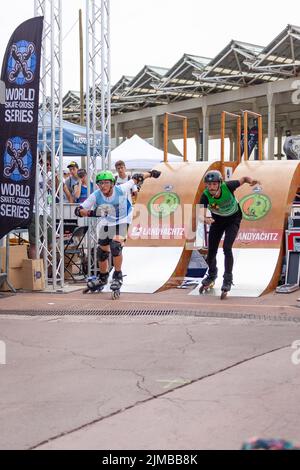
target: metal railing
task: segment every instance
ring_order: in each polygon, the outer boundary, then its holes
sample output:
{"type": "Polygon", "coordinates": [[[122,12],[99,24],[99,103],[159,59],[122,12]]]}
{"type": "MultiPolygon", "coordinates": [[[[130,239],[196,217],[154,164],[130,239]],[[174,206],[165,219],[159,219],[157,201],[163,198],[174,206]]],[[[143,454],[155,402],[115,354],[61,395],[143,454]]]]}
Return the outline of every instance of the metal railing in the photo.
{"type": "Polygon", "coordinates": [[[243,110],[244,120],[244,161],[248,161],[249,157],[248,146],[248,125],[249,115],[253,116],[253,117],[257,118],[258,122],[258,160],[263,160],[263,142],[262,121],[262,115],[252,111],[246,110],[244,112],[243,110]]]}
{"type": "Polygon", "coordinates": [[[188,121],[186,116],[170,113],[165,113],[164,118],[164,162],[168,162],[168,148],[169,126],[169,117],[173,117],[184,120],[183,121],[183,161],[186,162],[188,161],[187,156],[187,137],[188,125],[188,121]]]}

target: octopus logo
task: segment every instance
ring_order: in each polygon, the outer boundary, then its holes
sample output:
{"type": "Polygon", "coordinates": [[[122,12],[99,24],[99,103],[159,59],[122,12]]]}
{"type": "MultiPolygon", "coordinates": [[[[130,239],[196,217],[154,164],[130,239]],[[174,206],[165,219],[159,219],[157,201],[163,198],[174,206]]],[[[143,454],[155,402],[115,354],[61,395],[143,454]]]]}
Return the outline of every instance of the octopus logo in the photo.
{"type": "Polygon", "coordinates": [[[252,194],[247,196],[246,196],[240,200],[240,206],[242,210],[244,219],[251,221],[256,221],[261,219],[267,215],[271,209],[272,206],[270,198],[268,196],[261,194],[252,194]]]}
{"type": "Polygon", "coordinates": [[[7,140],[4,156],[4,176],[16,182],[29,179],[32,166],[33,158],[30,149],[30,145],[28,141],[23,139],[19,137],[14,137],[7,140]]]}
{"type": "Polygon", "coordinates": [[[148,206],[148,211],[156,217],[166,217],[170,215],[176,211],[180,204],[180,198],[176,193],[172,192],[161,192],[150,199],[148,206]]]}
{"type": "Polygon", "coordinates": [[[14,83],[18,85],[24,85],[33,81],[37,63],[37,59],[35,50],[35,46],[33,43],[26,41],[20,41],[11,46],[10,55],[8,61],[7,69],[8,77],[9,82],[14,83]]]}

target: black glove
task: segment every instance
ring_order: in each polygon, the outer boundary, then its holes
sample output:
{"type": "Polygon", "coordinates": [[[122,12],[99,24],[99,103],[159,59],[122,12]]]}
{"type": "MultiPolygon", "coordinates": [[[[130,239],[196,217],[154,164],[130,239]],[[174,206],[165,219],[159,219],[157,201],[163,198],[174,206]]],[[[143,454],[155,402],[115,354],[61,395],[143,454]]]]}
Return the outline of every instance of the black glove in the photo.
{"type": "MultiPolygon", "coordinates": [[[[82,206],[78,206],[76,207],[74,212],[77,217],[85,217],[81,215],[80,212],[83,208],[82,206]]],[[[89,217],[94,217],[95,213],[95,211],[91,210],[90,209],[88,216],[89,217]]]]}
{"type": "Polygon", "coordinates": [[[82,206],[78,206],[75,208],[75,212],[74,212],[77,217],[82,217],[80,213],[81,209],[83,209],[82,206]]]}
{"type": "Polygon", "coordinates": [[[156,178],[156,179],[160,177],[161,173],[160,171],[156,170],[151,170],[150,174],[152,178],[156,178]]]}
{"type": "Polygon", "coordinates": [[[143,183],[144,182],[144,178],[143,174],[137,173],[133,175],[132,178],[133,179],[135,179],[136,180],[138,185],[143,183]]]}

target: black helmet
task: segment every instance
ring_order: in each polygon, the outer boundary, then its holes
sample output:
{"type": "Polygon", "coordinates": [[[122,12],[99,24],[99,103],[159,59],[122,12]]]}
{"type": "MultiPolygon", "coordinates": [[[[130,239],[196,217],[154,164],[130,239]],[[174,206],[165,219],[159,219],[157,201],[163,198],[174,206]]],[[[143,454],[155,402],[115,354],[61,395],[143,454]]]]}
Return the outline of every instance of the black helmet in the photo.
{"type": "Polygon", "coordinates": [[[204,178],[204,182],[206,183],[215,182],[222,183],[223,180],[222,175],[220,172],[221,171],[213,170],[215,171],[211,171],[207,172],[204,178]]]}

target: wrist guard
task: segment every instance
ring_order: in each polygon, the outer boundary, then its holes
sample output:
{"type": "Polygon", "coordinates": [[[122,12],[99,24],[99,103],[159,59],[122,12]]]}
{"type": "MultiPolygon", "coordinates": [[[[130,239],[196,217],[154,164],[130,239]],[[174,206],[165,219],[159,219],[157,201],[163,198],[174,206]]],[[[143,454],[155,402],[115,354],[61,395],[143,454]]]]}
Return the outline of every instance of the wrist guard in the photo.
{"type": "Polygon", "coordinates": [[[75,208],[75,212],[74,212],[77,217],[82,217],[80,213],[81,209],[83,209],[82,206],[78,206],[75,208]]]}
{"type": "Polygon", "coordinates": [[[137,185],[139,185],[143,183],[144,182],[144,178],[143,174],[139,173],[137,173],[133,175],[132,178],[133,180],[134,178],[137,182],[137,185]]]}
{"type": "Polygon", "coordinates": [[[156,170],[151,170],[150,174],[152,178],[156,178],[156,179],[160,177],[161,173],[160,171],[156,170]]]}

